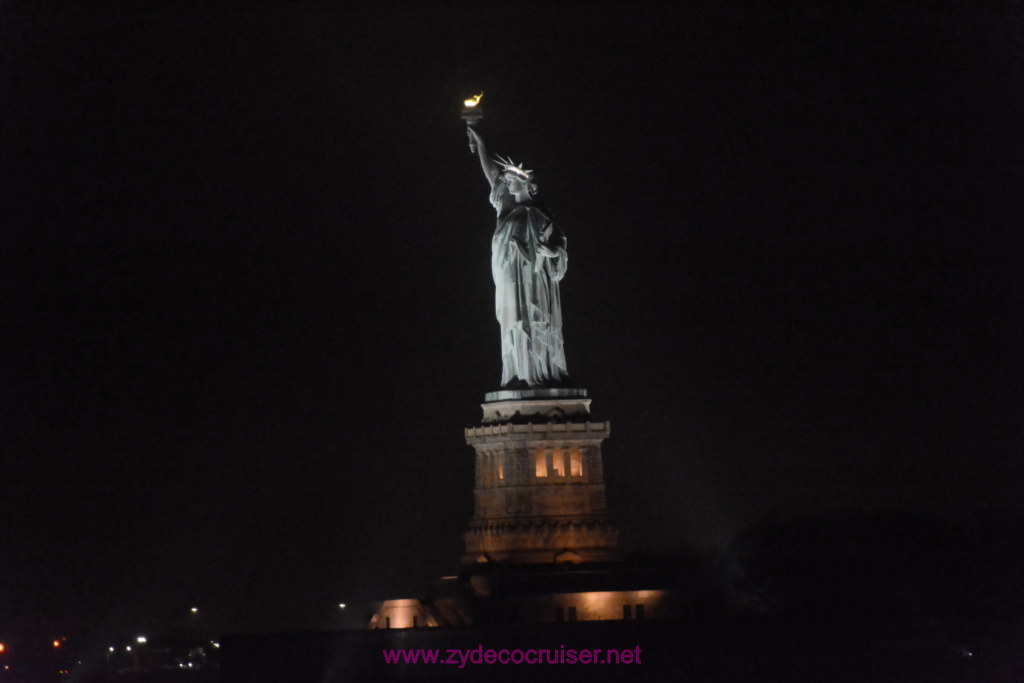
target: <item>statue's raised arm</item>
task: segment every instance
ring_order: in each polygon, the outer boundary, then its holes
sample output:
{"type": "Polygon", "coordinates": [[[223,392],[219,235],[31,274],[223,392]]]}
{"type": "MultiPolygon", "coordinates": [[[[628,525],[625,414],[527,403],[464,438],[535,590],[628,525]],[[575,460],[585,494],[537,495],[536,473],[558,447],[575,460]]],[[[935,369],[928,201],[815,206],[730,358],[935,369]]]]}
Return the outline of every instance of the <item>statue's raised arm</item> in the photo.
{"type": "Polygon", "coordinates": [[[471,126],[467,126],[467,132],[469,140],[470,151],[478,154],[483,172],[489,183],[492,189],[497,181],[501,170],[499,166],[490,160],[486,146],[482,138],[476,130],[471,126]]]}

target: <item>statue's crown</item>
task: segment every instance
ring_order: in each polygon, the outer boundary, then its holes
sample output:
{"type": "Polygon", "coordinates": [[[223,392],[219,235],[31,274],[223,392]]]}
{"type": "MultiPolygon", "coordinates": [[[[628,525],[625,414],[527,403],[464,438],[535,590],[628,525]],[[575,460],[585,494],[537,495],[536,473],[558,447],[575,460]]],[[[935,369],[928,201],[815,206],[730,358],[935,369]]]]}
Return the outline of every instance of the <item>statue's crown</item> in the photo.
{"type": "Polygon", "coordinates": [[[511,161],[511,159],[504,159],[499,156],[495,160],[502,168],[504,173],[508,173],[516,176],[526,181],[533,181],[533,170],[525,169],[511,161]]]}

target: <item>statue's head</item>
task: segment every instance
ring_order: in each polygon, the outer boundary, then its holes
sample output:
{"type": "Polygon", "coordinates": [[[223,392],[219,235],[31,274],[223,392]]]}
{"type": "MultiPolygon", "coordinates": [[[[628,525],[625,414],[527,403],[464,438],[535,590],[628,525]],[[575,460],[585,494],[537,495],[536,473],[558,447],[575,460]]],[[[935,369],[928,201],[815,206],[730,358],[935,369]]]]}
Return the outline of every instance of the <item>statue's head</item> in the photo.
{"type": "Polygon", "coordinates": [[[537,186],[533,181],[533,171],[524,168],[520,165],[515,164],[509,159],[503,159],[499,156],[495,161],[502,169],[500,176],[513,196],[522,196],[524,191],[531,196],[537,192],[537,186]]]}
{"type": "Polygon", "coordinates": [[[522,179],[512,174],[504,174],[503,179],[510,195],[518,201],[523,201],[527,200],[535,194],[537,190],[537,186],[533,183],[522,179]]]}

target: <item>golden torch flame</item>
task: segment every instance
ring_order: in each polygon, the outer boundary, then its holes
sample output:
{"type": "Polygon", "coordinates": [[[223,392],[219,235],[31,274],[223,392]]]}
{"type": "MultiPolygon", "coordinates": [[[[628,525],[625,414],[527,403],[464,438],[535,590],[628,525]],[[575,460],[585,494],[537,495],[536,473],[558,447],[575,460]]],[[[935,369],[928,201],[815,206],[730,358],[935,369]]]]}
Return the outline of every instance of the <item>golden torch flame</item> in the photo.
{"type": "Polygon", "coordinates": [[[469,99],[464,100],[464,106],[467,108],[475,108],[480,101],[483,95],[483,90],[480,93],[474,96],[469,99]]]}

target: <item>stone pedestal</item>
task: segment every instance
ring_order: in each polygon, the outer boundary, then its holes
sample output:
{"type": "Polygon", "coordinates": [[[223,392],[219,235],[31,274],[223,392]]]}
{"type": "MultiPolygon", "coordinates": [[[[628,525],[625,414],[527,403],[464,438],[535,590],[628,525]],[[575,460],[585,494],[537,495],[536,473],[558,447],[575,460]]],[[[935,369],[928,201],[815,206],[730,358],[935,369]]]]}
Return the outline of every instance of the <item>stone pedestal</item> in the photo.
{"type": "Polygon", "coordinates": [[[465,430],[467,443],[476,450],[475,513],[464,536],[466,544],[465,564],[488,561],[522,564],[562,562],[606,562],[618,559],[617,529],[607,512],[600,443],[610,435],[610,422],[591,422],[590,400],[585,389],[535,389],[497,391],[486,395],[483,424],[465,430]]]}

